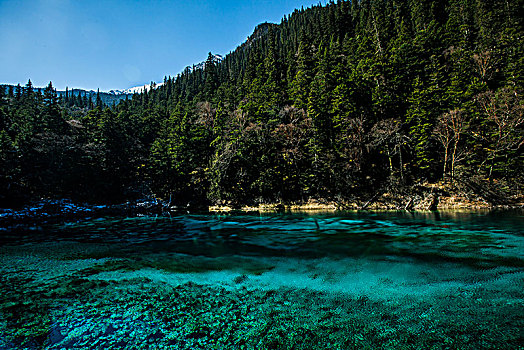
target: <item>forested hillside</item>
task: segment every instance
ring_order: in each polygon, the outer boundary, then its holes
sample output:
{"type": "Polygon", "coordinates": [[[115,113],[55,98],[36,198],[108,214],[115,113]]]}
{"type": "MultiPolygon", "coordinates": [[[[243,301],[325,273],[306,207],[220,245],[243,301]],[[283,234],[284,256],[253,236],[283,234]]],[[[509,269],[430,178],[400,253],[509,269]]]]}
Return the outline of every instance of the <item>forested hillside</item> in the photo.
{"type": "Polygon", "coordinates": [[[179,204],[289,202],[314,198],[339,199],[370,193],[388,186],[407,186],[426,181],[458,181],[465,178],[495,183],[509,192],[521,191],[524,178],[524,118],[523,114],[524,42],[522,0],[408,0],[364,0],[334,2],[296,11],[277,24],[261,23],[247,41],[219,62],[211,53],[203,68],[187,69],[176,77],[166,77],[163,85],[109,108],[98,101],[88,103],[57,96],[51,86],[43,94],[35,93],[29,84],[13,92],[0,91],[0,195],[4,204],[41,196],[59,196],[92,201],[115,201],[153,194],[179,204]]]}

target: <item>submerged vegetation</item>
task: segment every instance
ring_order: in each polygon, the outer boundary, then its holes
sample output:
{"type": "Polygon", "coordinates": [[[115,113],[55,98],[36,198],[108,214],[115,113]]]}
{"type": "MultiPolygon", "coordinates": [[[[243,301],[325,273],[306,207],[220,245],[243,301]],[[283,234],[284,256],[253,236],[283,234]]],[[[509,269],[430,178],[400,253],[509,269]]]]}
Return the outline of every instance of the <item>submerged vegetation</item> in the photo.
{"type": "Polygon", "coordinates": [[[401,188],[424,182],[448,181],[474,192],[487,187],[501,191],[503,196],[521,193],[524,173],[523,40],[522,0],[340,1],[294,11],[279,24],[261,23],[248,40],[221,60],[211,54],[203,66],[188,68],[176,77],[166,77],[163,84],[112,106],[105,106],[99,97],[94,102],[72,92],[58,96],[51,84],[40,94],[29,84],[0,90],[0,200],[4,205],[44,196],[109,202],[152,195],[180,204],[292,202],[313,199],[345,199],[387,188],[401,188]]]}
{"type": "Polygon", "coordinates": [[[394,212],[382,213],[354,212],[343,214],[236,215],[222,216],[200,215],[89,218],[61,223],[44,223],[38,231],[30,222],[4,231],[0,239],[0,349],[355,349],[517,349],[521,348],[524,323],[523,291],[524,265],[521,212],[460,213],[454,212],[394,212]]]}
{"type": "MultiPolygon", "coordinates": [[[[0,305],[0,309],[7,314],[7,325],[14,333],[4,334],[3,348],[48,349],[76,348],[195,349],[383,349],[440,349],[444,344],[451,349],[500,349],[518,347],[518,327],[522,325],[518,306],[487,298],[482,290],[467,291],[468,295],[445,295],[426,301],[402,300],[394,304],[336,293],[331,294],[299,289],[258,290],[234,289],[190,283],[174,286],[144,278],[130,278],[117,281],[94,281],[86,279],[62,278],[63,287],[58,287],[52,283],[25,289],[21,300],[0,305]],[[469,311],[467,318],[461,315],[464,309],[469,311]],[[505,327],[499,332],[493,325],[505,327]],[[475,303],[473,297],[483,298],[475,303]]],[[[9,293],[21,293],[20,286],[23,281],[0,281],[2,287],[10,286],[9,293]]]]}

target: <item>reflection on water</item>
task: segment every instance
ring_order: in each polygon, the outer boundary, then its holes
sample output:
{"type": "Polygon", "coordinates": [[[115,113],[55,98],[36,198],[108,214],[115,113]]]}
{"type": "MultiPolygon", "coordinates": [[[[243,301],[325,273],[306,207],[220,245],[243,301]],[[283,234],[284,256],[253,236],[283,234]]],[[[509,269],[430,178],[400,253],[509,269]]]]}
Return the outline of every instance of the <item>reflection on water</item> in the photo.
{"type": "Polygon", "coordinates": [[[428,260],[460,261],[471,264],[482,264],[524,266],[524,215],[522,211],[499,212],[470,212],[450,211],[446,212],[382,212],[378,213],[356,212],[321,214],[296,213],[288,214],[188,215],[168,217],[163,216],[123,218],[117,217],[101,218],[37,227],[20,227],[2,231],[2,243],[11,245],[26,242],[44,242],[67,241],[111,244],[116,243],[128,254],[146,254],[178,253],[208,257],[239,256],[298,257],[296,258],[388,256],[407,257],[428,260]]]}

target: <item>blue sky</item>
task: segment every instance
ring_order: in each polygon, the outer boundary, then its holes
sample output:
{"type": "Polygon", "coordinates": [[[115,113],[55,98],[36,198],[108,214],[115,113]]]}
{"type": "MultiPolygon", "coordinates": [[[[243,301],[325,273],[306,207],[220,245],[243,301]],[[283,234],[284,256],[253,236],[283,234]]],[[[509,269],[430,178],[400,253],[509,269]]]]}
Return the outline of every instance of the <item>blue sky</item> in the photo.
{"type": "Polygon", "coordinates": [[[0,83],[25,84],[30,78],[35,86],[46,86],[50,80],[59,89],[70,87],[107,91],[113,89],[123,89],[155,81],[162,81],[164,76],[178,74],[188,65],[205,60],[209,51],[225,55],[242,43],[258,24],[265,21],[279,23],[283,16],[302,6],[307,7],[320,1],[300,0],[233,1],[219,0],[186,1],[82,0],[0,0],[0,83]]]}

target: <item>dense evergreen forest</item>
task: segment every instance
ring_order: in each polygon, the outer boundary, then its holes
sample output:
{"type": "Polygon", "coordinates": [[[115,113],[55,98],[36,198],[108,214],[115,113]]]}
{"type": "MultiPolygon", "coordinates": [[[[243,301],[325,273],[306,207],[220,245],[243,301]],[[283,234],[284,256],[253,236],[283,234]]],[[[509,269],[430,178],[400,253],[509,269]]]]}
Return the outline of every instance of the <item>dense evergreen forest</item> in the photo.
{"type": "Polygon", "coordinates": [[[280,24],[261,23],[246,41],[220,61],[211,54],[203,67],[188,68],[176,77],[166,77],[162,85],[107,108],[100,99],[92,101],[73,94],[57,95],[51,84],[40,94],[29,84],[0,92],[0,200],[5,204],[42,197],[58,197],[107,202],[154,195],[179,204],[289,202],[318,198],[336,200],[371,193],[381,188],[407,186],[423,182],[457,182],[465,178],[497,184],[509,192],[521,191],[524,178],[524,126],[523,107],[524,59],[523,0],[345,0],[298,10],[283,18],[280,24]]]}

